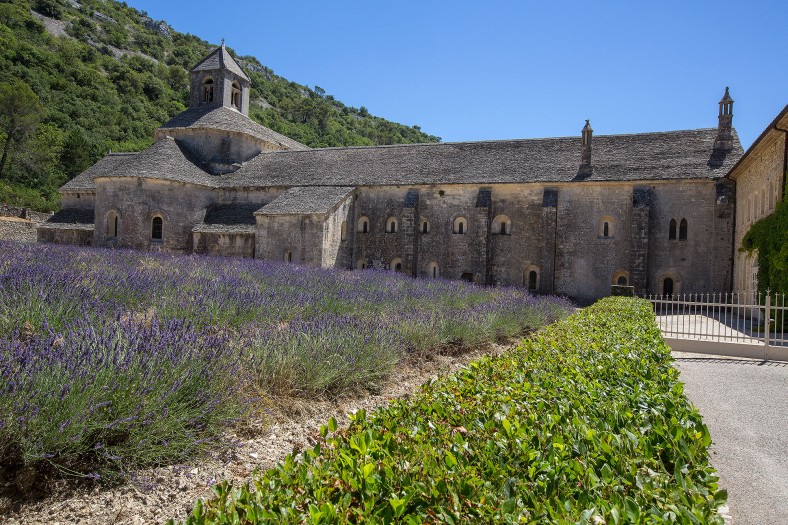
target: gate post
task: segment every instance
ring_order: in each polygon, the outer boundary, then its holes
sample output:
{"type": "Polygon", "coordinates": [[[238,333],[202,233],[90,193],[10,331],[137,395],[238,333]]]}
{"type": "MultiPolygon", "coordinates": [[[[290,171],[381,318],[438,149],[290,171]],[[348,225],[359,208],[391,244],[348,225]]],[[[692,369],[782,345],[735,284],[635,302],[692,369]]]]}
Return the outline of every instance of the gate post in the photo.
{"type": "Polygon", "coordinates": [[[764,359],[767,359],[769,350],[770,343],[769,338],[770,340],[771,303],[770,290],[766,290],[765,311],[765,323],[764,327],[765,331],[764,340],[764,359]]]}

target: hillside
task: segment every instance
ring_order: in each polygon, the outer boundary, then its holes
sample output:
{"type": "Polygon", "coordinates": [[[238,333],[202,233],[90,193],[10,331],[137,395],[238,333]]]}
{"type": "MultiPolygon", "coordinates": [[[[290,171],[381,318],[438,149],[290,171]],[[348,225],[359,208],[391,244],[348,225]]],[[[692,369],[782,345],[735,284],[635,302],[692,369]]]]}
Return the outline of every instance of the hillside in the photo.
{"type": "MultiPolygon", "coordinates": [[[[139,151],[152,143],[152,130],[186,108],[188,92],[188,70],[215,46],[198,37],[173,30],[165,21],[157,21],[123,2],[111,0],[0,0],[0,87],[20,81],[31,87],[43,107],[40,122],[22,142],[14,143],[0,181],[0,202],[46,210],[58,208],[57,188],[110,151],[139,151]]],[[[405,126],[371,115],[367,109],[347,106],[317,86],[303,86],[278,76],[254,57],[234,54],[252,80],[250,117],[263,125],[313,147],[433,142],[441,140],[424,132],[417,126],[405,126]]],[[[0,148],[7,142],[6,132],[0,128],[0,148]]]]}

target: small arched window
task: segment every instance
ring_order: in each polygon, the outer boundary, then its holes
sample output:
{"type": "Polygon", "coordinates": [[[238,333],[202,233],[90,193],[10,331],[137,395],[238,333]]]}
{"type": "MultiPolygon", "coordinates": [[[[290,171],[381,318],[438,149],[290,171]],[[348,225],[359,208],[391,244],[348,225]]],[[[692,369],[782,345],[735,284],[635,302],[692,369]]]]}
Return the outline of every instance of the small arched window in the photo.
{"type": "Polygon", "coordinates": [[[453,234],[467,234],[467,220],[463,217],[459,217],[455,218],[453,225],[453,234]]]}
{"type": "Polygon", "coordinates": [[[151,240],[162,240],[163,234],[163,219],[158,216],[153,217],[151,225],[151,240]]]}
{"type": "Polygon", "coordinates": [[[599,225],[598,234],[600,238],[612,238],[615,234],[614,221],[612,216],[604,216],[599,220],[599,225]]]}
{"type": "Polygon", "coordinates": [[[437,278],[440,276],[440,272],[438,264],[435,262],[431,262],[428,267],[428,273],[431,278],[437,278]]]}
{"type": "Polygon", "coordinates": [[[365,259],[359,259],[357,262],[357,268],[362,270],[367,268],[366,261],[365,259]]]}
{"type": "Polygon", "coordinates": [[[669,240],[675,240],[677,235],[677,223],[675,219],[671,219],[669,226],[669,240]]]}
{"type": "Polygon", "coordinates": [[[108,238],[116,238],[118,235],[119,218],[117,213],[115,211],[111,211],[107,214],[106,225],[106,234],[108,238]]]}
{"type": "Polygon", "coordinates": [[[285,250],[283,253],[283,260],[288,263],[292,262],[292,252],[289,250],[285,250]]]}
{"type": "Polygon", "coordinates": [[[396,217],[389,217],[386,222],[386,232],[389,233],[396,233],[398,225],[396,217]]]}
{"type": "Polygon", "coordinates": [[[620,270],[613,273],[612,278],[612,285],[627,286],[629,281],[629,273],[625,270],[620,270]]]}
{"type": "Polygon", "coordinates": [[[422,219],[421,232],[422,234],[426,234],[429,233],[429,223],[425,218],[423,221],[422,219]]]}
{"type": "Polygon", "coordinates": [[[402,263],[400,258],[396,258],[391,261],[390,266],[391,271],[400,272],[402,271],[402,263]]]}
{"type": "Polygon", "coordinates": [[[236,109],[241,110],[241,89],[239,84],[237,81],[233,81],[231,88],[231,106],[236,109]]]}
{"type": "Polygon", "coordinates": [[[539,287],[539,271],[538,267],[534,266],[529,266],[524,269],[523,275],[523,285],[526,286],[529,291],[537,291],[539,287]]]}
{"type": "Polygon", "coordinates": [[[511,220],[505,215],[499,215],[494,218],[492,224],[492,233],[496,235],[511,235],[511,220]]]}
{"type": "Polygon", "coordinates": [[[359,218],[357,226],[357,232],[362,233],[368,233],[369,231],[369,219],[365,216],[363,216],[359,218]]]}
{"type": "Polygon", "coordinates": [[[673,295],[674,291],[674,282],[672,278],[666,277],[663,281],[663,287],[662,292],[663,296],[669,297],[673,295]]]}
{"type": "Polygon", "coordinates": [[[214,98],[214,84],[213,79],[209,77],[204,80],[203,85],[203,103],[209,103],[213,102],[214,98]]]}
{"type": "Polygon", "coordinates": [[[343,241],[347,240],[347,221],[342,221],[340,229],[341,233],[341,239],[339,240],[343,241]]]}
{"type": "Polygon", "coordinates": [[[680,223],[679,230],[679,240],[687,240],[687,235],[688,225],[687,220],[683,218],[680,223]]]}

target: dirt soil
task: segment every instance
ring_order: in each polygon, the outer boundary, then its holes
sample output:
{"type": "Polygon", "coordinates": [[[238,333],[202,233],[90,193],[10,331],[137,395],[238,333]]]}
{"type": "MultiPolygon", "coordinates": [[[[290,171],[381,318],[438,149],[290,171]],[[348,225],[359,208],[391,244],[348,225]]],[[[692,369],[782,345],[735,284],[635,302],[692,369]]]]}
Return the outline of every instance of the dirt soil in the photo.
{"type": "Polygon", "coordinates": [[[499,344],[460,353],[413,357],[402,363],[381,387],[380,392],[331,401],[278,400],[265,419],[252,420],[233,430],[229,437],[240,445],[224,458],[204,458],[191,465],[176,465],[137,473],[136,479],[118,487],[74,486],[73,480],[55,480],[46,488],[49,495],[45,499],[24,502],[0,501],[0,523],[11,525],[60,525],[71,524],[88,525],[101,524],[132,525],[164,522],[171,518],[184,519],[199,498],[211,498],[211,486],[225,479],[239,486],[248,480],[255,469],[266,469],[272,467],[289,453],[312,446],[321,426],[333,415],[341,425],[347,423],[347,414],[363,408],[369,411],[387,404],[394,399],[408,396],[424,383],[439,375],[450,373],[485,355],[499,354],[511,348],[512,344],[499,344]]]}

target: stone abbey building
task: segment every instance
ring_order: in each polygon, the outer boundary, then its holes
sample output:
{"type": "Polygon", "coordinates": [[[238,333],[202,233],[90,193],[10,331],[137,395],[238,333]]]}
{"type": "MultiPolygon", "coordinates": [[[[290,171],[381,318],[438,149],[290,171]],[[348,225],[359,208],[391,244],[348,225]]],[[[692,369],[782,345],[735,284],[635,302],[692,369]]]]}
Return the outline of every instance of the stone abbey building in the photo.
{"type": "Polygon", "coordinates": [[[135,249],[262,258],[349,269],[373,268],[397,270],[417,277],[461,279],[486,284],[522,285],[539,292],[565,294],[584,303],[609,294],[611,284],[632,285],[638,293],[669,293],[731,289],[734,221],[734,185],[724,177],[743,153],[732,123],[732,103],[727,91],[720,103],[718,128],[596,137],[587,121],[580,137],[312,149],[248,119],[250,80],[222,45],[191,70],[191,106],[155,131],[155,144],[138,154],[110,154],[60,189],[63,209],[38,229],[39,241],[135,249]]]}

